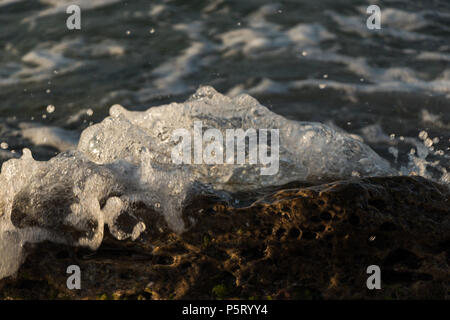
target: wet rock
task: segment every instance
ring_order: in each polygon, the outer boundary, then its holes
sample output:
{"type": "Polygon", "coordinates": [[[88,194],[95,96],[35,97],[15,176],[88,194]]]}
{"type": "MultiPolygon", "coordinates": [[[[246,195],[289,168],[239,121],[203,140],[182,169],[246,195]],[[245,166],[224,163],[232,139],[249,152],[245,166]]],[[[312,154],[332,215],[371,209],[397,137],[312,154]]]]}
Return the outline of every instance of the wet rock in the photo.
{"type": "MultiPolygon", "coordinates": [[[[449,188],[418,177],[390,177],[357,179],[307,187],[289,186],[253,200],[251,205],[237,208],[225,202],[205,197],[195,197],[184,207],[183,218],[189,230],[179,235],[170,231],[164,219],[142,205],[137,204],[132,216],[144,221],[148,228],[136,241],[118,241],[107,233],[100,248],[94,252],[81,248],[74,248],[48,242],[27,246],[28,255],[17,275],[0,281],[0,295],[5,298],[128,299],[209,299],[223,298],[300,299],[418,299],[423,298],[448,299],[450,290],[450,193],[449,188]],[[66,288],[67,267],[74,264],[81,267],[81,290],[70,290],[66,288]],[[369,265],[378,265],[381,269],[381,290],[367,290],[366,283],[368,276],[366,270],[369,265]]],[[[250,199],[241,199],[244,204],[250,199]]]]}

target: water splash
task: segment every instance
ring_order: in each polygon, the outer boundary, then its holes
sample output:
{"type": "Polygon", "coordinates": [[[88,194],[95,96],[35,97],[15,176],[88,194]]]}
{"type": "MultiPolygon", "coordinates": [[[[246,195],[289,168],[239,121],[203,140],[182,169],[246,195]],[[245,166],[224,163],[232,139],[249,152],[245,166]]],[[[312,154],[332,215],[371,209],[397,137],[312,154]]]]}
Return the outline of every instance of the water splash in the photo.
{"type": "Polygon", "coordinates": [[[148,214],[163,216],[169,227],[177,233],[186,230],[181,216],[184,203],[192,193],[216,193],[221,189],[232,192],[285,184],[291,181],[305,181],[316,183],[359,176],[363,177],[396,174],[388,162],[379,156],[359,138],[319,123],[301,122],[289,120],[272,112],[250,96],[246,95],[230,98],[217,92],[211,87],[201,87],[188,101],[155,107],[143,112],[131,112],[118,105],[111,107],[109,117],[83,131],[77,150],[63,152],[48,161],[39,162],[34,160],[29,150],[25,149],[21,158],[9,160],[3,164],[0,179],[0,231],[1,245],[0,278],[14,274],[23,258],[21,247],[25,243],[46,240],[97,249],[102,242],[105,224],[117,239],[136,239],[147,229],[155,227],[138,220],[133,214],[133,204],[142,203],[149,209],[148,214]],[[248,160],[243,164],[209,165],[205,164],[189,165],[172,163],[171,151],[175,144],[171,137],[173,131],[180,128],[192,129],[195,121],[202,121],[205,128],[214,128],[223,132],[227,129],[280,129],[279,172],[271,177],[259,174],[264,164],[250,164],[248,160]],[[131,217],[127,226],[123,226],[118,220],[123,214],[131,217]]]}

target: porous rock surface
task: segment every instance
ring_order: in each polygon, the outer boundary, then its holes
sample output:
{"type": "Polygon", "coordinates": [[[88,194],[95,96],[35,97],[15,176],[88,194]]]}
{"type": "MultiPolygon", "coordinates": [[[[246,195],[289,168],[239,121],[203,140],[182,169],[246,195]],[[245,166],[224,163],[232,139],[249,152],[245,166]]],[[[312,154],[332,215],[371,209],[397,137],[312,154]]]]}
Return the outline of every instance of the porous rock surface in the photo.
{"type": "Polygon", "coordinates": [[[127,220],[142,219],[149,228],[135,241],[118,241],[107,233],[101,246],[96,252],[47,242],[27,246],[27,259],[16,275],[0,281],[0,298],[77,299],[179,299],[253,298],[264,299],[419,299],[423,298],[450,299],[450,193],[448,188],[418,177],[383,177],[348,180],[316,186],[288,185],[264,196],[241,195],[254,200],[248,205],[234,206],[214,198],[194,197],[184,210],[183,218],[188,228],[182,235],[171,232],[163,218],[141,203],[134,203],[133,216],[124,211],[120,217],[127,226],[127,220]],[[81,290],[70,290],[66,288],[67,266],[76,264],[81,267],[81,290]],[[377,264],[381,269],[381,290],[368,290],[366,267],[377,264]]]}

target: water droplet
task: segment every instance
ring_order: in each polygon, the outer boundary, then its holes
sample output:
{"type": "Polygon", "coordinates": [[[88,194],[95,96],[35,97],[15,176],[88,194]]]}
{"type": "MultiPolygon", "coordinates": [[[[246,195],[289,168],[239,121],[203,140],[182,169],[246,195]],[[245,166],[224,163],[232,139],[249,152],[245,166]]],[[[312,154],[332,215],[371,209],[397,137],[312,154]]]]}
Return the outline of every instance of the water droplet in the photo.
{"type": "Polygon", "coordinates": [[[46,109],[47,113],[53,113],[55,110],[55,106],[53,105],[48,105],[46,109]]]}
{"type": "Polygon", "coordinates": [[[427,139],[428,135],[429,134],[425,131],[421,131],[418,136],[421,140],[423,140],[427,139]]]}
{"type": "Polygon", "coordinates": [[[433,145],[433,141],[429,138],[427,138],[424,142],[425,146],[427,147],[431,147],[433,145]]]}

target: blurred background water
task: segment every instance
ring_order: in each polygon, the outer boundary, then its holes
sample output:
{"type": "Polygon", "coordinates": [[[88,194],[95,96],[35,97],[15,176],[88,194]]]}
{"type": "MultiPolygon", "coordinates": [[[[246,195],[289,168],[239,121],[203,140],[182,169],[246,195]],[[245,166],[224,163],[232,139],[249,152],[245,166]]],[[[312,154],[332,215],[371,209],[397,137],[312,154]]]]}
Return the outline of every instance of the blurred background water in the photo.
{"type": "Polygon", "coordinates": [[[405,0],[365,0],[231,1],[220,0],[204,1],[33,0],[0,0],[0,162],[19,155],[24,147],[31,148],[36,159],[45,160],[60,151],[76,146],[78,135],[83,129],[107,116],[110,105],[118,103],[132,110],[142,110],[165,103],[185,101],[200,85],[210,85],[231,97],[241,93],[249,93],[270,109],[291,119],[322,122],[362,136],[367,144],[398,168],[408,161],[411,154],[418,154],[441,175],[450,166],[450,0],[411,1],[405,0]],[[382,8],[381,30],[368,30],[366,9],[371,3],[382,8]],[[81,6],[81,30],[67,30],[67,7],[72,4],[81,6]]]}

